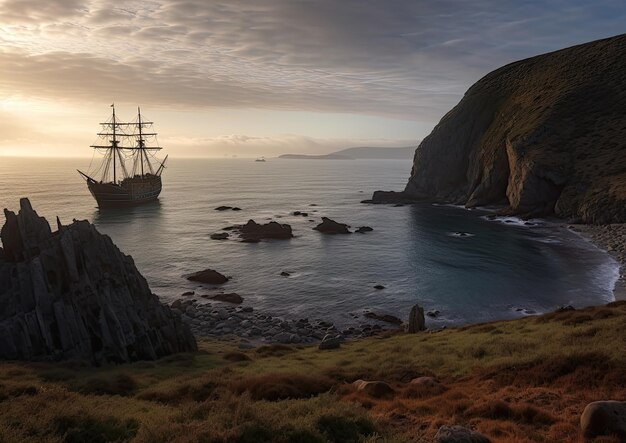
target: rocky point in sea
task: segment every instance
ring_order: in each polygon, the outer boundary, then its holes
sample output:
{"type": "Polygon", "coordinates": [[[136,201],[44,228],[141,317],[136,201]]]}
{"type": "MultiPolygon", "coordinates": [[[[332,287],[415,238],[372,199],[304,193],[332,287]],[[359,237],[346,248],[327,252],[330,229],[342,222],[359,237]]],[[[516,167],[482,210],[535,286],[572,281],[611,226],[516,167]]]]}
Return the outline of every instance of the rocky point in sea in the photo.
{"type": "Polygon", "coordinates": [[[0,232],[2,247],[0,251],[0,359],[25,360],[52,360],[81,359],[96,365],[159,358],[173,353],[197,351],[197,344],[189,328],[174,311],[160,302],[136,267],[132,258],[119,250],[108,236],[99,233],[95,227],[87,221],[75,221],[69,225],[62,225],[57,218],[57,231],[53,232],[45,218],[37,216],[28,199],[20,199],[20,209],[17,213],[4,209],[6,221],[0,232]]]}

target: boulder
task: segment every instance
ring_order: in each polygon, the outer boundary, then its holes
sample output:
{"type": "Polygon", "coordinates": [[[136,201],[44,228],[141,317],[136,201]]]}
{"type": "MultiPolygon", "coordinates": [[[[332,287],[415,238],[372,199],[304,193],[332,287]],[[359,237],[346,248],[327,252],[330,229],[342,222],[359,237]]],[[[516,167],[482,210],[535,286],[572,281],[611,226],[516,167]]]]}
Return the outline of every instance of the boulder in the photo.
{"type": "Polygon", "coordinates": [[[416,304],[412,308],[410,312],[409,316],[408,333],[414,333],[425,330],[426,328],[423,308],[416,304]]]}
{"type": "Polygon", "coordinates": [[[253,220],[249,220],[245,225],[241,225],[236,227],[239,232],[240,236],[244,242],[258,242],[263,239],[288,239],[293,238],[291,226],[287,224],[283,224],[273,221],[266,224],[261,224],[257,223],[253,220]]]}
{"type": "Polygon", "coordinates": [[[160,358],[173,353],[197,351],[196,342],[189,329],[169,307],[161,304],[135,266],[133,259],[120,251],[108,236],[99,233],[93,225],[86,221],[75,221],[65,227],[57,220],[58,231],[53,232],[45,219],[37,215],[27,199],[21,199],[18,215],[5,209],[6,222],[0,233],[4,253],[0,261],[0,358],[15,360],[55,360],[78,359],[97,365],[160,358]]]}
{"type": "Polygon", "coordinates": [[[186,276],[187,280],[207,284],[212,284],[217,285],[225,283],[228,281],[228,278],[222,274],[214,270],[210,269],[204,269],[206,270],[196,272],[192,274],[186,276]]]}
{"type": "Polygon", "coordinates": [[[580,425],[584,438],[592,438],[600,436],[617,436],[622,441],[626,441],[626,402],[620,401],[598,401],[587,404],[580,418],[580,425]]]}
{"type": "Polygon", "coordinates": [[[381,381],[372,381],[358,380],[352,383],[358,391],[362,391],[369,396],[376,398],[391,398],[395,395],[395,391],[388,383],[381,381]]]}
{"type": "Polygon", "coordinates": [[[210,235],[210,238],[214,240],[225,240],[229,238],[229,233],[225,232],[221,232],[223,233],[214,233],[210,235]]]}
{"type": "Polygon", "coordinates": [[[440,387],[442,385],[441,384],[436,378],[428,376],[423,376],[411,380],[410,383],[412,385],[422,386],[430,388],[440,387]]]}
{"type": "Polygon", "coordinates": [[[326,217],[322,217],[322,222],[315,227],[313,229],[325,234],[350,234],[351,232],[346,224],[339,223],[331,219],[326,217]]]}
{"type": "Polygon", "coordinates": [[[218,301],[236,304],[241,304],[243,301],[243,299],[239,294],[235,293],[221,293],[207,298],[218,301]]]}
{"type": "Polygon", "coordinates": [[[371,312],[368,312],[364,314],[366,318],[385,322],[394,324],[399,325],[403,323],[402,320],[394,316],[388,314],[384,314],[382,315],[371,312]]]}
{"type": "Polygon", "coordinates": [[[448,426],[444,425],[439,428],[434,440],[437,443],[490,443],[490,440],[484,435],[461,426],[448,426]]]}
{"type": "Polygon", "coordinates": [[[291,275],[289,272],[283,271],[279,274],[281,275],[279,276],[288,277],[291,275]]]}
{"type": "Polygon", "coordinates": [[[341,343],[341,336],[334,335],[330,334],[326,334],[323,338],[320,344],[319,345],[319,349],[322,350],[336,349],[340,347],[341,343]]]}

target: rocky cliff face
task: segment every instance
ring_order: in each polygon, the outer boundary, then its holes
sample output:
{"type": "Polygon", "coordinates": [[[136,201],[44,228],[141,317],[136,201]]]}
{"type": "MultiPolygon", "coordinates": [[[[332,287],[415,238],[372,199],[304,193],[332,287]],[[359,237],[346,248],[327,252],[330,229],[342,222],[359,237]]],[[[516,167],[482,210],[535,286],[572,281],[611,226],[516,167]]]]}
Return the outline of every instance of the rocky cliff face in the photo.
{"type": "Polygon", "coordinates": [[[0,359],[38,360],[85,359],[95,364],[127,362],[142,359],[154,359],[173,353],[197,350],[196,342],[189,330],[169,308],[161,304],[135,266],[131,257],[121,253],[108,236],[100,234],[88,221],[75,221],[70,225],[63,227],[57,219],[58,230],[54,233],[45,219],[37,215],[27,199],[21,199],[18,215],[5,209],[6,223],[0,232],[3,248],[0,248],[0,359]]]}
{"type": "Polygon", "coordinates": [[[508,212],[526,215],[554,214],[564,218],[589,223],[626,222],[626,34],[573,47],[510,64],[490,73],[469,89],[459,104],[446,115],[417,149],[411,175],[403,197],[444,201],[471,206],[491,204],[507,204],[508,212]]]}

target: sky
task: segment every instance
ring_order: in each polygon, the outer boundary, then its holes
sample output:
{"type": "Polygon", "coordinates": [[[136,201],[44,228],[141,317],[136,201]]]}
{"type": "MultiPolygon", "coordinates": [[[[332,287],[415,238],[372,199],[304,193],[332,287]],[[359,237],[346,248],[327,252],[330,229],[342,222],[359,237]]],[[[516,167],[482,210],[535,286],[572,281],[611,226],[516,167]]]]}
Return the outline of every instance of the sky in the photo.
{"type": "Polygon", "coordinates": [[[415,146],[460,99],[469,86],[490,71],[509,62],[569,46],[626,32],[626,2],[622,0],[153,0],[138,1],[84,0],[0,0],[0,155],[57,156],[89,156],[100,122],[108,118],[113,101],[121,119],[132,120],[139,104],[143,115],[154,121],[160,144],[173,156],[253,157],[293,153],[326,153],[352,146],[415,146]]]}

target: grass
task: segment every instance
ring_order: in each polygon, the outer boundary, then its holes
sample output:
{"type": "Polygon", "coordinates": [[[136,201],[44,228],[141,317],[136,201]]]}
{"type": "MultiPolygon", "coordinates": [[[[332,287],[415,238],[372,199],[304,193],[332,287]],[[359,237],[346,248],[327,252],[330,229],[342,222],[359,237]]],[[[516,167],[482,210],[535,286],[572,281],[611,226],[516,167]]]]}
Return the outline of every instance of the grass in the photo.
{"type": "MultiPolygon", "coordinates": [[[[0,441],[67,442],[95,441],[178,442],[319,442],[430,441],[441,424],[467,425],[489,436],[493,442],[578,441],[578,418],[588,401],[626,398],[626,356],[622,350],[626,339],[626,302],[605,306],[452,329],[434,333],[388,335],[344,344],[338,350],[320,351],[315,347],[275,345],[248,350],[238,349],[236,342],[202,341],[199,353],[174,355],[159,361],[93,368],[80,362],[50,363],[5,362],[0,365],[0,441]],[[350,385],[357,379],[386,381],[397,394],[385,399],[372,398],[350,385]],[[416,385],[409,382],[420,376],[434,376],[440,383],[416,385]]],[[[607,436],[602,442],[618,441],[607,436]]]]}

